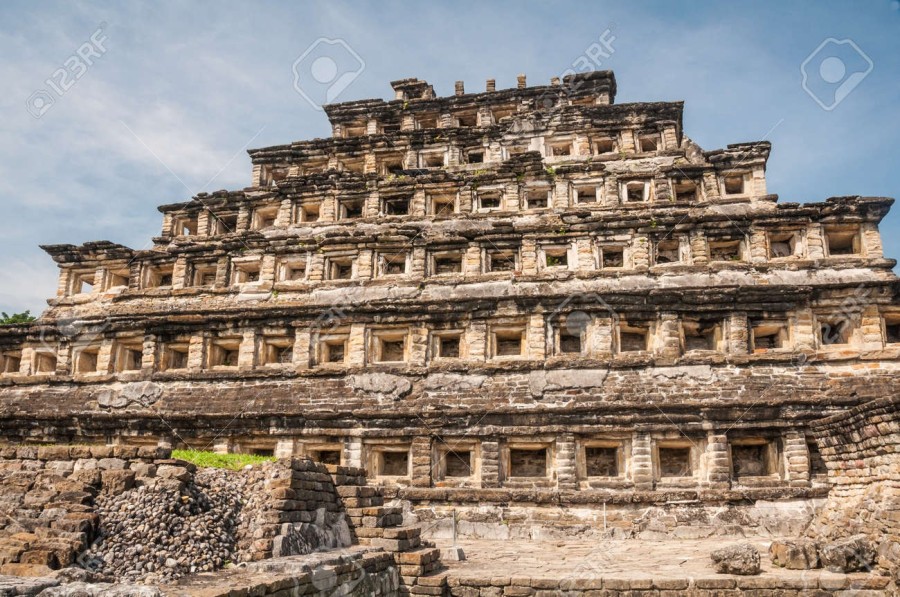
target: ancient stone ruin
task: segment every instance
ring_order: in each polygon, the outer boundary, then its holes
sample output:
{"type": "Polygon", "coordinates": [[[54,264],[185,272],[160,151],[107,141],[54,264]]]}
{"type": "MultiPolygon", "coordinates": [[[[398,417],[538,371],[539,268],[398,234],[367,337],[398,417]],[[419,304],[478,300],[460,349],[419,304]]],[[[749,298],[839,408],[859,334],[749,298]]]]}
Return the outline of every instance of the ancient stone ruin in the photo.
{"type": "MultiPolygon", "coordinates": [[[[145,250],[104,241],[43,247],[60,266],[58,293],[36,323],[0,327],[0,433],[11,451],[2,469],[9,492],[5,513],[41,521],[61,475],[78,508],[60,510],[12,542],[0,572],[14,574],[25,566],[64,567],[89,551],[90,533],[103,525],[104,496],[158,488],[157,474],[201,507],[212,473],[165,469],[186,467],[155,452],[184,447],[275,456],[280,464],[227,481],[234,522],[216,548],[231,558],[248,553],[247,512],[261,512],[271,470],[360,477],[348,485],[322,478],[331,506],[280,496],[286,510],[330,513],[300,531],[273,527],[256,540],[258,573],[324,594],[323,587],[298,581],[318,566],[347,566],[373,579],[358,594],[500,595],[585,594],[728,594],[715,591],[773,590],[785,594],[834,594],[851,587],[860,594],[891,594],[900,556],[900,299],[900,284],[882,250],[879,224],[894,201],[883,197],[833,197],[816,204],[779,203],[765,183],[770,144],[763,140],[704,151],[683,133],[681,102],[617,103],[614,73],[597,71],[555,79],[548,85],[497,90],[492,79],[484,92],[439,97],[422,79],[394,81],[394,100],[371,99],[325,106],[333,136],[251,151],[252,185],[162,206],[162,231],[145,250]],[[693,574],[655,580],[610,576],[611,564],[582,577],[477,575],[478,563],[452,563],[447,573],[434,555],[420,556],[413,575],[399,553],[424,549],[420,535],[445,545],[454,534],[462,541],[496,541],[512,547],[536,540],[710,543],[742,558],[750,575],[716,574],[706,552],[706,580],[693,574]],[[21,558],[36,540],[60,543],[52,529],[86,534],[71,550],[21,558]],[[134,460],[110,468],[92,450],[116,450],[134,460]],[[771,544],[757,577],[759,545],[727,545],[749,540],[771,544]],[[44,443],[68,450],[67,458],[40,458],[44,443]],[[44,502],[28,491],[50,491],[44,502]]],[[[180,583],[186,593],[242,583],[233,569],[201,582],[153,568],[114,579],[180,583]]],[[[176,559],[170,568],[198,574],[204,565],[176,559]]]]}

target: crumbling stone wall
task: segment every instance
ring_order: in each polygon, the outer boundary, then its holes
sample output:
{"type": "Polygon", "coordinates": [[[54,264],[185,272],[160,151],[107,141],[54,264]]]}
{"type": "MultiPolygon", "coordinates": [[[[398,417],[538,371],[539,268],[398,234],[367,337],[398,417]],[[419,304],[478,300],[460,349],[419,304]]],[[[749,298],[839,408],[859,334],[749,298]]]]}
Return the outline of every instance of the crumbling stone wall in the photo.
{"type": "Polygon", "coordinates": [[[831,540],[866,534],[876,548],[878,566],[897,573],[900,561],[900,396],[893,395],[852,409],[826,419],[814,427],[815,436],[828,469],[828,480],[831,487],[826,504],[808,530],[811,535],[831,540]]]}
{"type": "Polygon", "coordinates": [[[76,563],[78,556],[87,550],[99,530],[100,520],[94,509],[94,499],[99,492],[118,494],[131,489],[139,477],[146,477],[150,469],[161,467],[160,481],[169,480],[168,472],[175,468],[167,459],[168,451],[156,447],[148,448],[97,446],[0,446],[0,569],[0,573],[36,576],[76,563]]]}
{"type": "MultiPolygon", "coordinates": [[[[367,485],[364,469],[318,464],[308,459],[283,459],[238,471],[196,468],[187,462],[171,459],[168,449],[115,446],[7,446],[0,449],[0,501],[4,518],[0,531],[0,574],[47,576],[72,565],[83,569],[78,574],[56,575],[59,580],[121,581],[166,584],[188,574],[218,570],[228,562],[256,562],[323,551],[347,555],[345,559],[314,558],[285,565],[254,569],[273,582],[273,593],[287,586],[327,591],[342,586],[351,594],[395,594],[399,581],[406,587],[444,587],[444,580],[427,580],[441,570],[440,551],[422,539],[419,526],[402,526],[401,508],[385,506],[381,490],[367,485]],[[370,546],[372,551],[340,551],[356,543],[370,546]]],[[[85,586],[87,594],[101,590],[103,585],[85,586]]]]}

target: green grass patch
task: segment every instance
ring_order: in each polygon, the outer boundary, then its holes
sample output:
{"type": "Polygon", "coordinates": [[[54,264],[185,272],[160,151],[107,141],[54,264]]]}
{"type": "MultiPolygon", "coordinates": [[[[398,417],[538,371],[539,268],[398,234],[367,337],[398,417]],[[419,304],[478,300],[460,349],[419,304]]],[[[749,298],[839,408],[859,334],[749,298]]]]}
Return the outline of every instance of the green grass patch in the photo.
{"type": "Polygon", "coordinates": [[[273,457],[261,456],[249,454],[228,453],[224,454],[205,451],[187,450],[172,450],[172,458],[184,460],[192,463],[199,467],[230,469],[231,470],[239,470],[248,465],[254,465],[277,460],[273,457]]]}

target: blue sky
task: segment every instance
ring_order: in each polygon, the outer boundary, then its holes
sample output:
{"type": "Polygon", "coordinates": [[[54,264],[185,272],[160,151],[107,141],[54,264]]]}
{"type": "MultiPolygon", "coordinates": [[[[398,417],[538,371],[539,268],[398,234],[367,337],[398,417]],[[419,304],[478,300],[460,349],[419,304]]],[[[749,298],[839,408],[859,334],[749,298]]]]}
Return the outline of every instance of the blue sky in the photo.
{"type": "MultiPolygon", "coordinates": [[[[774,144],[768,171],[769,190],[786,202],[809,202],[850,194],[893,196],[900,193],[900,117],[900,2],[888,0],[857,2],[639,2],[272,2],[38,2],[5,0],[0,6],[0,76],[5,90],[0,96],[0,206],[5,214],[0,230],[0,310],[41,312],[56,289],[57,267],[37,245],[106,239],[141,249],[160,231],[161,217],[155,206],[188,200],[195,192],[248,186],[251,172],[245,149],[329,135],[328,120],[294,89],[293,64],[319,38],[342,39],[361,60],[361,69],[336,100],[392,96],[389,81],[411,76],[428,80],[440,95],[452,94],[455,80],[465,80],[467,92],[483,90],[485,79],[496,78],[498,88],[514,86],[517,73],[526,73],[530,85],[542,84],[570,68],[609,28],[614,52],[599,65],[616,71],[620,101],[685,100],[685,132],[705,149],[766,138],[774,144]],[[802,86],[801,64],[812,55],[809,84],[819,103],[802,86]],[[849,81],[851,89],[833,109],[834,91],[849,81]],[[827,39],[852,40],[856,46],[829,44],[814,53],[827,39]]],[[[892,257],[900,256],[900,207],[883,223],[886,251],[892,257]]],[[[349,70],[357,59],[345,50],[337,67],[349,70]]]]}

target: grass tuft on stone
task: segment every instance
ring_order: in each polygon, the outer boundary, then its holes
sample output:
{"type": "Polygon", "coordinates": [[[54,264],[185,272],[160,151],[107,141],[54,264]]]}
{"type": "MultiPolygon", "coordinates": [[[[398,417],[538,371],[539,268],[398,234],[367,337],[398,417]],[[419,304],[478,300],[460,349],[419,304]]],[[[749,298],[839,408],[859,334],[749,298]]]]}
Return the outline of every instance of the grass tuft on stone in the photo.
{"type": "Polygon", "coordinates": [[[205,451],[189,450],[172,450],[172,458],[184,460],[192,463],[198,467],[227,469],[232,470],[240,470],[248,465],[256,465],[266,462],[275,461],[275,457],[248,454],[230,453],[224,454],[205,451]]]}

